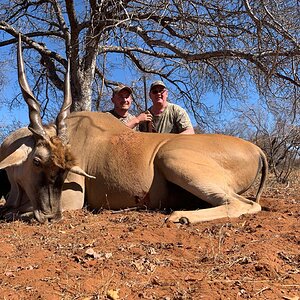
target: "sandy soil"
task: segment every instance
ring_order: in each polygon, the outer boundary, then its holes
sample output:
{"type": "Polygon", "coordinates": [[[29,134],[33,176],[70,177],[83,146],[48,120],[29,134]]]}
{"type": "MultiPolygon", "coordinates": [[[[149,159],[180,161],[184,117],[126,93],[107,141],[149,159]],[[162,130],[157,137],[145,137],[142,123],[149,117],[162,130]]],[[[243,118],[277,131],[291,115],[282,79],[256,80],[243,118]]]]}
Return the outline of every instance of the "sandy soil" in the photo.
{"type": "Polygon", "coordinates": [[[64,219],[58,223],[41,225],[33,221],[29,223],[18,221],[8,223],[4,222],[0,223],[1,230],[0,249],[0,299],[83,299],[216,299],[285,299],[296,300],[300,298],[300,186],[298,179],[289,187],[269,185],[260,201],[265,210],[255,215],[249,215],[234,219],[222,219],[194,225],[169,225],[164,222],[166,215],[160,212],[136,211],[117,213],[106,211],[99,214],[93,214],[84,210],[64,213],[64,219]]]}

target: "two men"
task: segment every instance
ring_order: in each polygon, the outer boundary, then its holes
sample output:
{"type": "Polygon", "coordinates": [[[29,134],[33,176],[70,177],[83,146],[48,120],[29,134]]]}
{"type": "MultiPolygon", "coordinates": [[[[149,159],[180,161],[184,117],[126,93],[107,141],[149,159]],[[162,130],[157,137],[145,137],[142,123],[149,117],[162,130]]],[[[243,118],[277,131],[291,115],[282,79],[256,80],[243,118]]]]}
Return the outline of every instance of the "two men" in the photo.
{"type": "Polygon", "coordinates": [[[139,130],[143,132],[149,132],[149,121],[150,123],[151,132],[166,133],[171,133],[194,134],[194,130],[189,117],[186,111],[178,105],[168,102],[168,91],[165,85],[162,81],[158,80],[153,82],[151,85],[149,95],[153,103],[149,110],[135,117],[131,115],[128,111],[132,102],[132,96],[131,98],[132,91],[130,87],[122,85],[114,89],[113,94],[112,101],[114,104],[114,109],[110,112],[124,123],[131,128],[135,128],[138,126],[139,130]]]}

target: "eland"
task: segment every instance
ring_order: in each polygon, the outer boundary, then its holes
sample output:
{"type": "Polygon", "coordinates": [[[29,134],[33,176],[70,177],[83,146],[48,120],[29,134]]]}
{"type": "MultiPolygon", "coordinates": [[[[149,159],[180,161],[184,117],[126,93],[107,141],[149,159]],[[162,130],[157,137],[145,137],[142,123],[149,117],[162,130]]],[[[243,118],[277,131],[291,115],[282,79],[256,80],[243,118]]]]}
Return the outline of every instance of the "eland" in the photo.
{"type": "Polygon", "coordinates": [[[127,127],[109,114],[96,112],[81,112],[69,113],[71,99],[69,67],[66,74],[64,103],[55,123],[44,127],[41,120],[39,104],[29,87],[24,70],[20,37],[19,35],[18,54],[18,77],[23,96],[28,106],[30,123],[28,127],[17,130],[6,138],[0,147],[0,169],[6,169],[11,186],[11,190],[5,205],[0,210],[2,218],[10,219],[32,215],[41,223],[62,219],[62,211],[80,209],[85,205],[92,210],[108,209],[117,210],[128,208],[143,208],[157,210],[172,209],[168,221],[194,223],[228,217],[232,218],[259,212],[261,208],[259,201],[266,180],[268,168],[266,157],[262,150],[254,144],[236,137],[217,134],[203,134],[187,135],[144,133],[136,132],[127,127]],[[261,171],[261,177],[254,202],[241,195],[251,187],[261,171]],[[206,208],[202,208],[204,203],[208,204],[206,208]]]}

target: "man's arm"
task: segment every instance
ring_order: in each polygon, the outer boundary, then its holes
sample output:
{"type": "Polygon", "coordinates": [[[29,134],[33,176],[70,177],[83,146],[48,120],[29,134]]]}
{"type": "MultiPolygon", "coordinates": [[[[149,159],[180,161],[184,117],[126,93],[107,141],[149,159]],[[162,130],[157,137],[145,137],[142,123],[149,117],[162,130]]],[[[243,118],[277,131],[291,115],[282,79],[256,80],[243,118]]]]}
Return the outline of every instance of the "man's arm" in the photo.
{"type": "Polygon", "coordinates": [[[195,134],[191,121],[188,114],[185,109],[177,105],[178,106],[175,106],[177,112],[177,116],[176,121],[178,129],[180,134],[195,134]]]}
{"type": "Polygon", "coordinates": [[[126,126],[133,129],[138,125],[141,123],[145,122],[152,121],[152,116],[150,112],[144,112],[137,116],[132,119],[126,123],[126,126]]]}

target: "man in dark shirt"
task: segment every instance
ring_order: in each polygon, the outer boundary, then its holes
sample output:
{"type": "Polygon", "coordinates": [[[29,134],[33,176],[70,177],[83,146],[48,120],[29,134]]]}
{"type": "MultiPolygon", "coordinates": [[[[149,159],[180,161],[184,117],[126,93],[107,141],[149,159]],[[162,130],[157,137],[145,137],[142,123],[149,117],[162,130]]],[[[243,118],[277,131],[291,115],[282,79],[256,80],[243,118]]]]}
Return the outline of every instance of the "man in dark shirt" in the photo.
{"type": "Polygon", "coordinates": [[[137,129],[137,125],[141,124],[145,122],[148,122],[152,120],[152,115],[148,112],[144,112],[138,115],[139,116],[134,116],[128,112],[132,102],[132,90],[129,86],[123,85],[119,85],[113,90],[112,101],[114,105],[114,108],[108,112],[117,118],[123,123],[127,126],[133,129],[137,129]]]}

